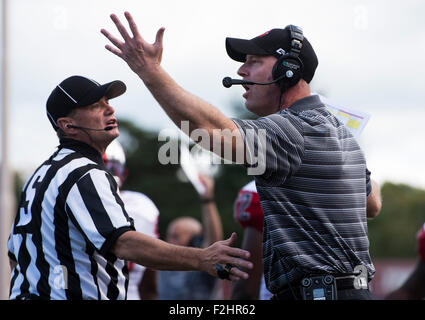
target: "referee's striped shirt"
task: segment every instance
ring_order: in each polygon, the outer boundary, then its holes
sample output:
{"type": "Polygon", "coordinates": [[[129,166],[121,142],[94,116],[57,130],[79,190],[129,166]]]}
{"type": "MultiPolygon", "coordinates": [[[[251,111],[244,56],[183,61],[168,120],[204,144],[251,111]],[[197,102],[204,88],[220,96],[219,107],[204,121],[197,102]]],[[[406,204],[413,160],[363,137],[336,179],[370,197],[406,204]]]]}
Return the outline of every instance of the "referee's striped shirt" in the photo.
{"type": "Polygon", "coordinates": [[[26,183],[22,192],[21,201],[8,243],[9,257],[17,262],[17,266],[11,272],[10,299],[25,299],[29,297],[37,297],[44,299],[125,299],[128,285],[128,270],[125,261],[119,259],[110,252],[111,247],[119,236],[130,230],[134,230],[133,221],[127,214],[118,193],[115,180],[105,169],[101,156],[96,150],[81,142],[65,139],[54,154],[36,170],[26,183]]]}
{"type": "Polygon", "coordinates": [[[363,153],[355,139],[345,126],[330,113],[316,94],[299,100],[285,110],[275,114],[255,120],[233,120],[238,126],[245,140],[249,155],[257,155],[261,140],[253,141],[247,138],[254,135],[250,130],[256,132],[261,129],[266,132],[266,140],[265,173],[254,177],[265,217],[263,233],[263,264],[267,288],[274,294],[287,287],[288,282],[295,283],[308,273],[320,273],[343,274],[352,273],[357,265],[366,266],[370,279],[375,271],[369,253],[369,245],[366,212],[366,199],[371,190],[370,179],[363,153]]]}

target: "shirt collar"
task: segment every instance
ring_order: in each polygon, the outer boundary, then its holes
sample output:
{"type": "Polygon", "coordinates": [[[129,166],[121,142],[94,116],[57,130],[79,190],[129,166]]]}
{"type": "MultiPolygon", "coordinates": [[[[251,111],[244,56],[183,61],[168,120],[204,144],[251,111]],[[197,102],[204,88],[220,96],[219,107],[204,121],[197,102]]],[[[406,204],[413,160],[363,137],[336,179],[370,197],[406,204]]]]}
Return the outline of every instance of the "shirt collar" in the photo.
{"type": "Polygon", "coordinates": [[[290,110],[288,111],[300,112],[317,108],[325,107],[323,103],[318,95],[311,95],[309,96],[308,96],[298,100],[291,105],[288,109],[290,110]]]}
{"type": "Polygon", "coordinates": [[[104,160],[103,162],[102,155],[97,150],[85,143],[81,141],[76,140],[67,138],[64,138],[60,140],[60,145],[57,147],[60,149],[65,148],[73,150],[80,153],[91,160],[102,166],[104,165],[104,160]]]}

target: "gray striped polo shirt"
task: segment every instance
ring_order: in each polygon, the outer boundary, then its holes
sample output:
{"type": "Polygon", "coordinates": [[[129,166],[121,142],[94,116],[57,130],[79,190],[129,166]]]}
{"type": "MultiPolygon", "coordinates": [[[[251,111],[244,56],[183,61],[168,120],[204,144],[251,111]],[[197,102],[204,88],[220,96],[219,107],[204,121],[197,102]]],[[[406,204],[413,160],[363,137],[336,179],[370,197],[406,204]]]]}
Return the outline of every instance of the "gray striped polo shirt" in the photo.
{"type": "Polygon", "coordinates": [[[339,274],[352,273],[357,265],[366,266],[371,279],[375,270],[370,258],[366,211],[366,199],[371,191],[370,174],[366,167],[365,157],[356,140],[343,124],[330,113],[316,94],[299,100],[288,108],[272,115],[254,120],[245,120],[233,119],[239,128],[245,140],[247,154],[257,155],[262,139],[257,139],[254,144],[247,136],[258,136],[260,131],[266,132],[265,155],[265,172],[255,177],[262,208],[264,212],[263,247],[263,264],[266,284],[271,293],[277,293],[289,283],[297,282],[305,275],[311,273],[326,273],[339,274]]]}

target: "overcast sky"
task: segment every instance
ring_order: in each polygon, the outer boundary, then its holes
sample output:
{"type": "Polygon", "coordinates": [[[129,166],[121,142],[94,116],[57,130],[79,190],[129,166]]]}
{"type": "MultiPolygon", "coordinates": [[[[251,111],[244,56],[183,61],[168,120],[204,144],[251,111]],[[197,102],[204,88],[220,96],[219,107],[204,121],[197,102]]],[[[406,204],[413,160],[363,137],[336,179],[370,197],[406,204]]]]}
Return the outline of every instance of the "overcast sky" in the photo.
{"type": "Polygon", "coordinates": [[[423,168],[425,132],[423,123],[425,119],[425,91],[421,79],[425,70],[425,26],[423,20],[425,2],[417,0],[391,1],[386,0],[350,1],[281,1],[264,0],[260,1],[186,1],[158,0],[152,1],[66,0],[9,0],[8,24],[9,46],[9,96],[10,162],[15,169],[31,171],[49,156],[57,144],[57,140],[45,114],[45,102],[52,89],[66,77],[76,74],[87,76],[103,83],[117,78],[127,83],[127,94],[111,101],[118,117],[129,118],[144,128],[157,131],[175,127],[139,80],[122,61],[104,49],[107,39],[100,34],[100,28],[106,28],[116,34],[115,28],[109,17],[109,13],[117,13],[123,19],[123,12],[127,10],[132,13],[144,38],[152,42],[158,29],[165,26],[163,67],[182,87],[213,104],[229,116],[233,116],[230,106],[236,102],[242,102],[243,89],[239,87],[225,89],[220,83],[224,76],[237,77],[236,71],[240,64],[227,57],[224,45],[225,36],[252,38],[270,29],[293,24],[300,25],[318,55],[319,65],[311,89],[325,93],[327,97],[343,105],[370,113],[372,117],[360,138],[373,177],[379,182],[390,181],[407,183],[425,188],[425,176],[423,168]]]}

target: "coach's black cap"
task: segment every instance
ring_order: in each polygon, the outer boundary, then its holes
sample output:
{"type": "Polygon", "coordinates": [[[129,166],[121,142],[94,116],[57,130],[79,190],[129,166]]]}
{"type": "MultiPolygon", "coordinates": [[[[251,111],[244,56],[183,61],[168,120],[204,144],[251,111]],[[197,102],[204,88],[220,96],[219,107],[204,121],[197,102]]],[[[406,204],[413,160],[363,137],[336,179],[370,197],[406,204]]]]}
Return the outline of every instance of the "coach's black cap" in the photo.
{"type": "MultiPolygon", "coordinates": [[[[291,35],[288,27],[284,29],[273,29],[261,35],[249,40],[233,38],[226,38],[226,50],[229,56],[234,60],[241,62],[245,62],[247,54],[252,55],[272,55],[278,58],[281,55],[276,51],[279,49],[283,49],[286,53],[290,52],[291,46],[291,35]]],[[[304,65],[302,78],[309,84],[312,79],[318,64],[318,59],[309,41],[304,37],[302,44],[302,48],[299,57],[303,64],[304,65]]]]}
{"type": "Polygon", "coordinates": [[[72,76],[62,81],[54,90],[53,90],[48,99],[46,105],[46,109],[48,118],[55,130],[58,130],[57,121],[58,118],[67,116],[73,109],[90,105],[98,101],[104,96],[111,99],[121,95],[126,91],[126,85],[121,81],[117,80],[101,85],[95,81],[82,76],[72,76]]]}

